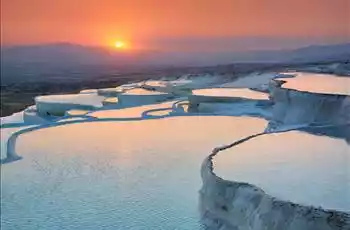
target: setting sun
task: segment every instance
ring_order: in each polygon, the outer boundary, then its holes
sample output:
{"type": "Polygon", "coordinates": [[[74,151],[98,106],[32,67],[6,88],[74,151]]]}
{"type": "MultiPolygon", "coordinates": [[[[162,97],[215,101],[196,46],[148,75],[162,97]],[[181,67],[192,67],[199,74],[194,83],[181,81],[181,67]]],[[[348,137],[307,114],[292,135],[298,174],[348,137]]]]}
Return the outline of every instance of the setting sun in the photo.
{"type": "Polygon", "coordinates": [[[116,41],[114,44],[115,48],[120,49],[126,48],[125,47],[125,43],[121,41],[116,41]]]}

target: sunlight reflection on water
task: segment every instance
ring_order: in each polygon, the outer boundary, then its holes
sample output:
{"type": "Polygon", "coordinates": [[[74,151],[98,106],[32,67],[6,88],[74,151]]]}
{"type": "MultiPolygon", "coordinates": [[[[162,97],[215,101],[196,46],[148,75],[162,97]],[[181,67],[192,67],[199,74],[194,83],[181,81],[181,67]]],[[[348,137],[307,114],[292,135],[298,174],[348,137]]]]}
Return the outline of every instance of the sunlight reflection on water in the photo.
{"type": "Polygon", "coordinates": [[[298,71],[296,78],[285,78],[279,79],[287,82],[283,84],[283,88],[295,89],[300,91],[304,91],[318,93],[333,94],[350,95],[350,77],[340,77],[333,75],[322,74],[306,73],[299,73],[298,71]]]}
{"type": "Polygon", "coordinates": [[[2,223],[6,229],[10,226],[20,228],[24,226],[28,229],[166,229],[184,229],[193,230],[202,228],[198,211],[198,192],[201,186],[200,171],[201,163],[214,147],[225,144],[263,130],[267,124],[265,120],[254,118],[217,117],[187,117],[125,122],[104,122],[67,125],[44,129],[25,134],[19,137],[16,148],[18,154],[23,156],[22,160],[5,165],[2,170],[2,223]]]}
{"type": "Polygon", "coordinates": [[[350,189],[350,147],[344,140],[321,136],[316,136],[305,133],[294,131],[285,133],[264,135],[254,138],[249,141],[223,151],[214,157],[214,172],[220,177],[224,179],[251,183],[258,186],[263,189],[269,194],[282,199],[304,204],[318,206],[325,208],[350,211],[350,199],[349,195],[350,189]]]}

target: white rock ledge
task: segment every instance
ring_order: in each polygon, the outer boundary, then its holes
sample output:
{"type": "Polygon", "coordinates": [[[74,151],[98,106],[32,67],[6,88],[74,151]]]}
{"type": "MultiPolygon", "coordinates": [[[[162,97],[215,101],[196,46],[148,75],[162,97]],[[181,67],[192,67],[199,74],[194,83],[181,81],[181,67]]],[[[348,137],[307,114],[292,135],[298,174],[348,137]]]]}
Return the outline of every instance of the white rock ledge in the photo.
{"type": "Polygon", "coordinates": [[[97,94],[101,96],[112,97],[116,97],[120,94],[124,92],[123,91],[121,88],[104,88],[100,89],[97,89],[97,94]]]}
{"type": "Polygon", "coordinates": [[[260,103],[264,102],[268,102],[269,98],[267,94],[260,92],[255,91],[245,88],[210,88],[206,89],[194,90],[192,95],[188,95],[190,106],[191,111],[196,111],[201,103],[231,103],[252,102],[260,103]]]}
{"type": "Polygon", "coordinates": [[[34,105],[26,108],[23,112],[23,122],[28,123],[44,123],[48,121],[43,117],[39,116],[38,113],[37,109],[35,105],[34,105]]]}
{"type": "Polygon", "coordinates": [[[273,118],[277,123],[286,125],[305,124],[345,124],[350,123],[350,96],[346,95],[329,94],[301,91],[295,89],[283,88],[284,80],[272,80],[270,84],[271,91],[270,96],[271,101],[274,103],[273,110],[273,118]]]}
{"type": "MultiPolygon", "coordinates": [[[[350,214],[346,212],[327,210],[310,206],[306,206],[286,201],[282,201],[267,194],[261,189],[251,184],[224,180],[213,173],[213,167],[212,158],[220,151],[226,148],[216,149],[205,160],[202,165],[201,172],[203,183],[200,193],[200,210],[203,222],[209,229],[232,230],[345,230],[350,229],[350,214]]],[[[257,134],[243,139],[229,146],[229,148],[262,134],[257,134]]]]}
{"type": "Polygon", "coordinates": [[[139,88],[135,88],[135,89],[128,90],[128,91],[119,95],[118,96],[118,103],[119,103],[121,107],[131,107],[156,103],[163,102],[172,98],[173,98],[173,95],[167,93],[155,91],[147,90],[139,88]]]}
{"type": "Polygon", "coordinates": [[[95,94],[68,94],[66,95],[57,95],[39,96],[35,98],[35,101],[38,114],[42,116],[52,115],[57,116],[63,116],[67,111],[75,109],[82,110],[94,110],[103,107],[102,101],[106,98],[95,94]]]}

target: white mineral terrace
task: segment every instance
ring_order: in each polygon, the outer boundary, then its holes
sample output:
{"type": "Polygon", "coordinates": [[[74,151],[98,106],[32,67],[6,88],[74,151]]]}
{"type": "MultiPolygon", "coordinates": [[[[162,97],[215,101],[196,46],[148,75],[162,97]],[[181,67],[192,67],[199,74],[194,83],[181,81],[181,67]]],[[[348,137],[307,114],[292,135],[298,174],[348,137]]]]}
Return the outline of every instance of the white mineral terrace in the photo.
{"type": "MultiPolygon", "coordinates": [[[[288,226],[287,230],[315,230],[313,218],[322,213],[317,222],[318,229],[335,230],[350,226],[350,160],[350,147],[344,140],[325,136],[317,136],[300,131],[287,131],[311,124],[332,126],[349,120],[344,97],[295,92],[282,88],[271,79],[278,77],[292,77],[290,73],[282,75],[271,73],[258,74],[254,73],[225,84],[218,76],[188,76],[175,80],[145,81],[123,85],[114,88],[83,90],[79,94],[39,96],[35,98],[36,105],[8,117],[1,118],[1,229],[8,230],[24,229],[29,230],[46,229],[50,230],[73,229],[94,230],[98,229],[115,230],[171,229],[190,230],[254,230],[251,224],[265,230],[285,230],[279,226],[288,226]],[[250,136],[255,138],[218,152],[212,151],[250,136]],[[307,207],[302,205],[311,205],[337,211],[331,212],[307,207]],[[235,181],[249,183],[254,186],[243,186],[235,181]],[[262,134],[266,130],[282,133],[262,134]],[[247,88],[253,88],[270,94],[258,92],[247,88]],[[196,111],[190,110],[193,105],[198,106],[196,111]],[[333,228],[334,223],[342,225],[333,228]],[[312,214],[305,218],[309,210],[312,214]],[[298,204],[292,205],[287,200],[298,204]]],[[[295,81],[291,78],[281,87],[289,87],[307,91],[348,95],[349,78],[310,76],[298,73],[295,81]],[[316,86],[311,86],[312,78],[316,86]]]]}
{"type": "Polygon", "coordinates": [[[145,82],[142,86],[148,89],[153,89],[161,91],[168,90],[176,90],[174,91],[183,90],[187,90],[203,88],[209,85],[212,85],[217,83],[221,81],[220,77],[208,75],[208,76],[204,75],[204,76],[197,77],[189,79],[190,78],[186,77],[174,80],[149,80],[145,82]]]}
{"type": "Polygon", "coordinates": [[[44,115],[49,115],[47,114],[63,116],[66,111],[72,109],[96,109],[102,107],[102,102],[105,97],[94,94],[70,94],[68,95],[55,95],[39,96],[35,98],[36,106],[39,114],[44,115]]]}
{"type": "Polygon", "coordinates": [[[188,80],[177,80],[173,81],[157,80],[150,80],[145,82],[142,86],[144,89],[155,90],[161,92],[170,93],[178,95],[181,95],[185,96],[191,94],[191,90],[197,86],[199,82],[188,80]]]}
{"type": "Polygon", "coordinates": [[[214,98],[243,98],[255,100],[268,100],[268,94],[263,93],[255,91],[245,88],[211,88],[207,89],[202,89],[194,90],[193,92],[193,96],[202,96],[214,98]]]}
{"type": "Polygon", "coordinates": [[[92,94],[92,93],[96,94],[98,90],[96,89],[84,89],[86,90],[82,90],[81,89],[80,94],[92,94]]]}
{"type": "Polygon", "coordinates": [[[118,103],[120,107],[129,107],[147,104],[152,104],[162,102],[168,100],[173,95],[163,92],[156,91],[141,89],[143,88],[136,88],[128,90],[126,92],[118,95],[118,103]]]}
{"type": "Polygon", "coordinates": [[[323,136],[317,136],[297,131],[288,131],[290,132],[275,134],[267,134],[259,136],[218,153],[213,159],[214,165],[214,173],[218,176],[226,180],[241,182],[246,182],[257,186],[261,188],[268,194],[283,200],[289,201],[305,205],[309,205],[326,209],[350,211],[350,147],[344,140],[323,136]]]}
{"type": "Polygon", "coordinates": [[[119,88],[104,88],[102,89],[98,89],[97,91],[98,95],[105,96],[113,97],[118,95],[119,94],[123,92],[123,89],[119,88]]]}
{"type": "Polygon", "coordinates": [[[65,95],[54,95],[40,96],[36,97],[36,101],[42,103],[49,103],[70,104],[78,104],[82,105],[99,106],[103,104],[101,103],[104,98],[104,97],[96,95],[97,94],[67,94],[65,95]]]}
{"type": "Polygon", "coordinates": [[[277,78],[289,78],[294,77],[292,74],[288,73],[282,73],[284,74],[278,73],[259,73],[255,72],[239,78],[231,82],[225,83],[220,85],[220,87],[229,88],[251,88],[263,90],[267,90],[268,89],[268,85],[271,80],[277,78]]]}
{"type": "Polygon", "coordinates": [[[201,80],[195,79],[191,80],[181,79],[169,81],[159,80],[151,80],[147,81],[144,83],[144,87],[149,88],[159,89],[166,88],[171,89],[169,88],[178,89],[193,89],[205,85],[208,81],[211,82],[216,80],[212,77],[207,79],[205,79],[201,78],[201,80]]]}
{"type": "Polygon", "coordinates": [[[161,88],[162,87],[167,87],[170,82],[158,80],[159,81],[153,80],[148,80],[150,81],[146,81],[144,84],[144,86],[149,87],[161,88]]]}
{"type": "Polygon", "coordinates": [[[1,155],[0,154],[1,158],[0,159],[2,160],[6,158],[7,154],[7,142],[8,140],[13,134],[22,129],[28,128],[31,126],[21,126],[23,127],[13,128],[0,129],[1,143],[1,147],[0,151],[1,155]]]}
{"type": "Polygon", "coordinates": [[[0,118],[0,122],[1,124],[12,123],[23,123],[23,111],[21,112],[15,113],[10,116],[2,117],[0,118]]]}
{"type": "Polygon", "coordinates": [[[273,117],[276,122],[286,124],[298,124],[302,123],[307,124],[324,124],[328,123],[335,124],[350,123],[350,77],[341,77],[332,75],[301,73],[297,73],[291,73],[297,76],[295,78],[281,79],[282,82],[271,81],[270,87],[270,94],[271,98],[274,103],[273,110],[273,117]]]}
{"type": "Polygon", "coordinates": [[[315,93],[327,94],[346,95],[350,96],[350,77],[343,77],[326,74],[319,74],[311,73],[298,72],[294,73],[288,73],[293,74],[297,77],[284,79],[277,78],[277,80],[282,80],[287,82],[282,85],[283,88],[292,89],[300,91],[315,93]]]}
{"type": "Polygon", "coordinates": [[[134,88],[136,89],[131,89],[122,94],[123,95],[163,95],[168,93],[166,93],[157,91],[147,90],[140,88],[134,88]]]}

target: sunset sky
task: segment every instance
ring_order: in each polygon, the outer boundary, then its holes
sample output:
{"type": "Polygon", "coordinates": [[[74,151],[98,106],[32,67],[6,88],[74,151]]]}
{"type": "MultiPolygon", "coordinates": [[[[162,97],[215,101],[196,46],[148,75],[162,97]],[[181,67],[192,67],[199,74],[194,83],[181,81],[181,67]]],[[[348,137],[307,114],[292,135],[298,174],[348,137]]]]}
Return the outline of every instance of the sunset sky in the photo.
{"type": "Polygon", "coordinates": [[[248,37],[253,39],[257,37],[267,39],[273,38],[309,42],[341,42],[350,40],[350,0],[175,0],[32,0],[1,0],[1,45],[8,45],[68,42],[89,45],[108,46],[113,44],[118,40],[128,43],[132,48],[147,49],[166,49],[196,47],[200,49],[207,46],[219,49],[230,43],[233,39],[248,37]]]}

